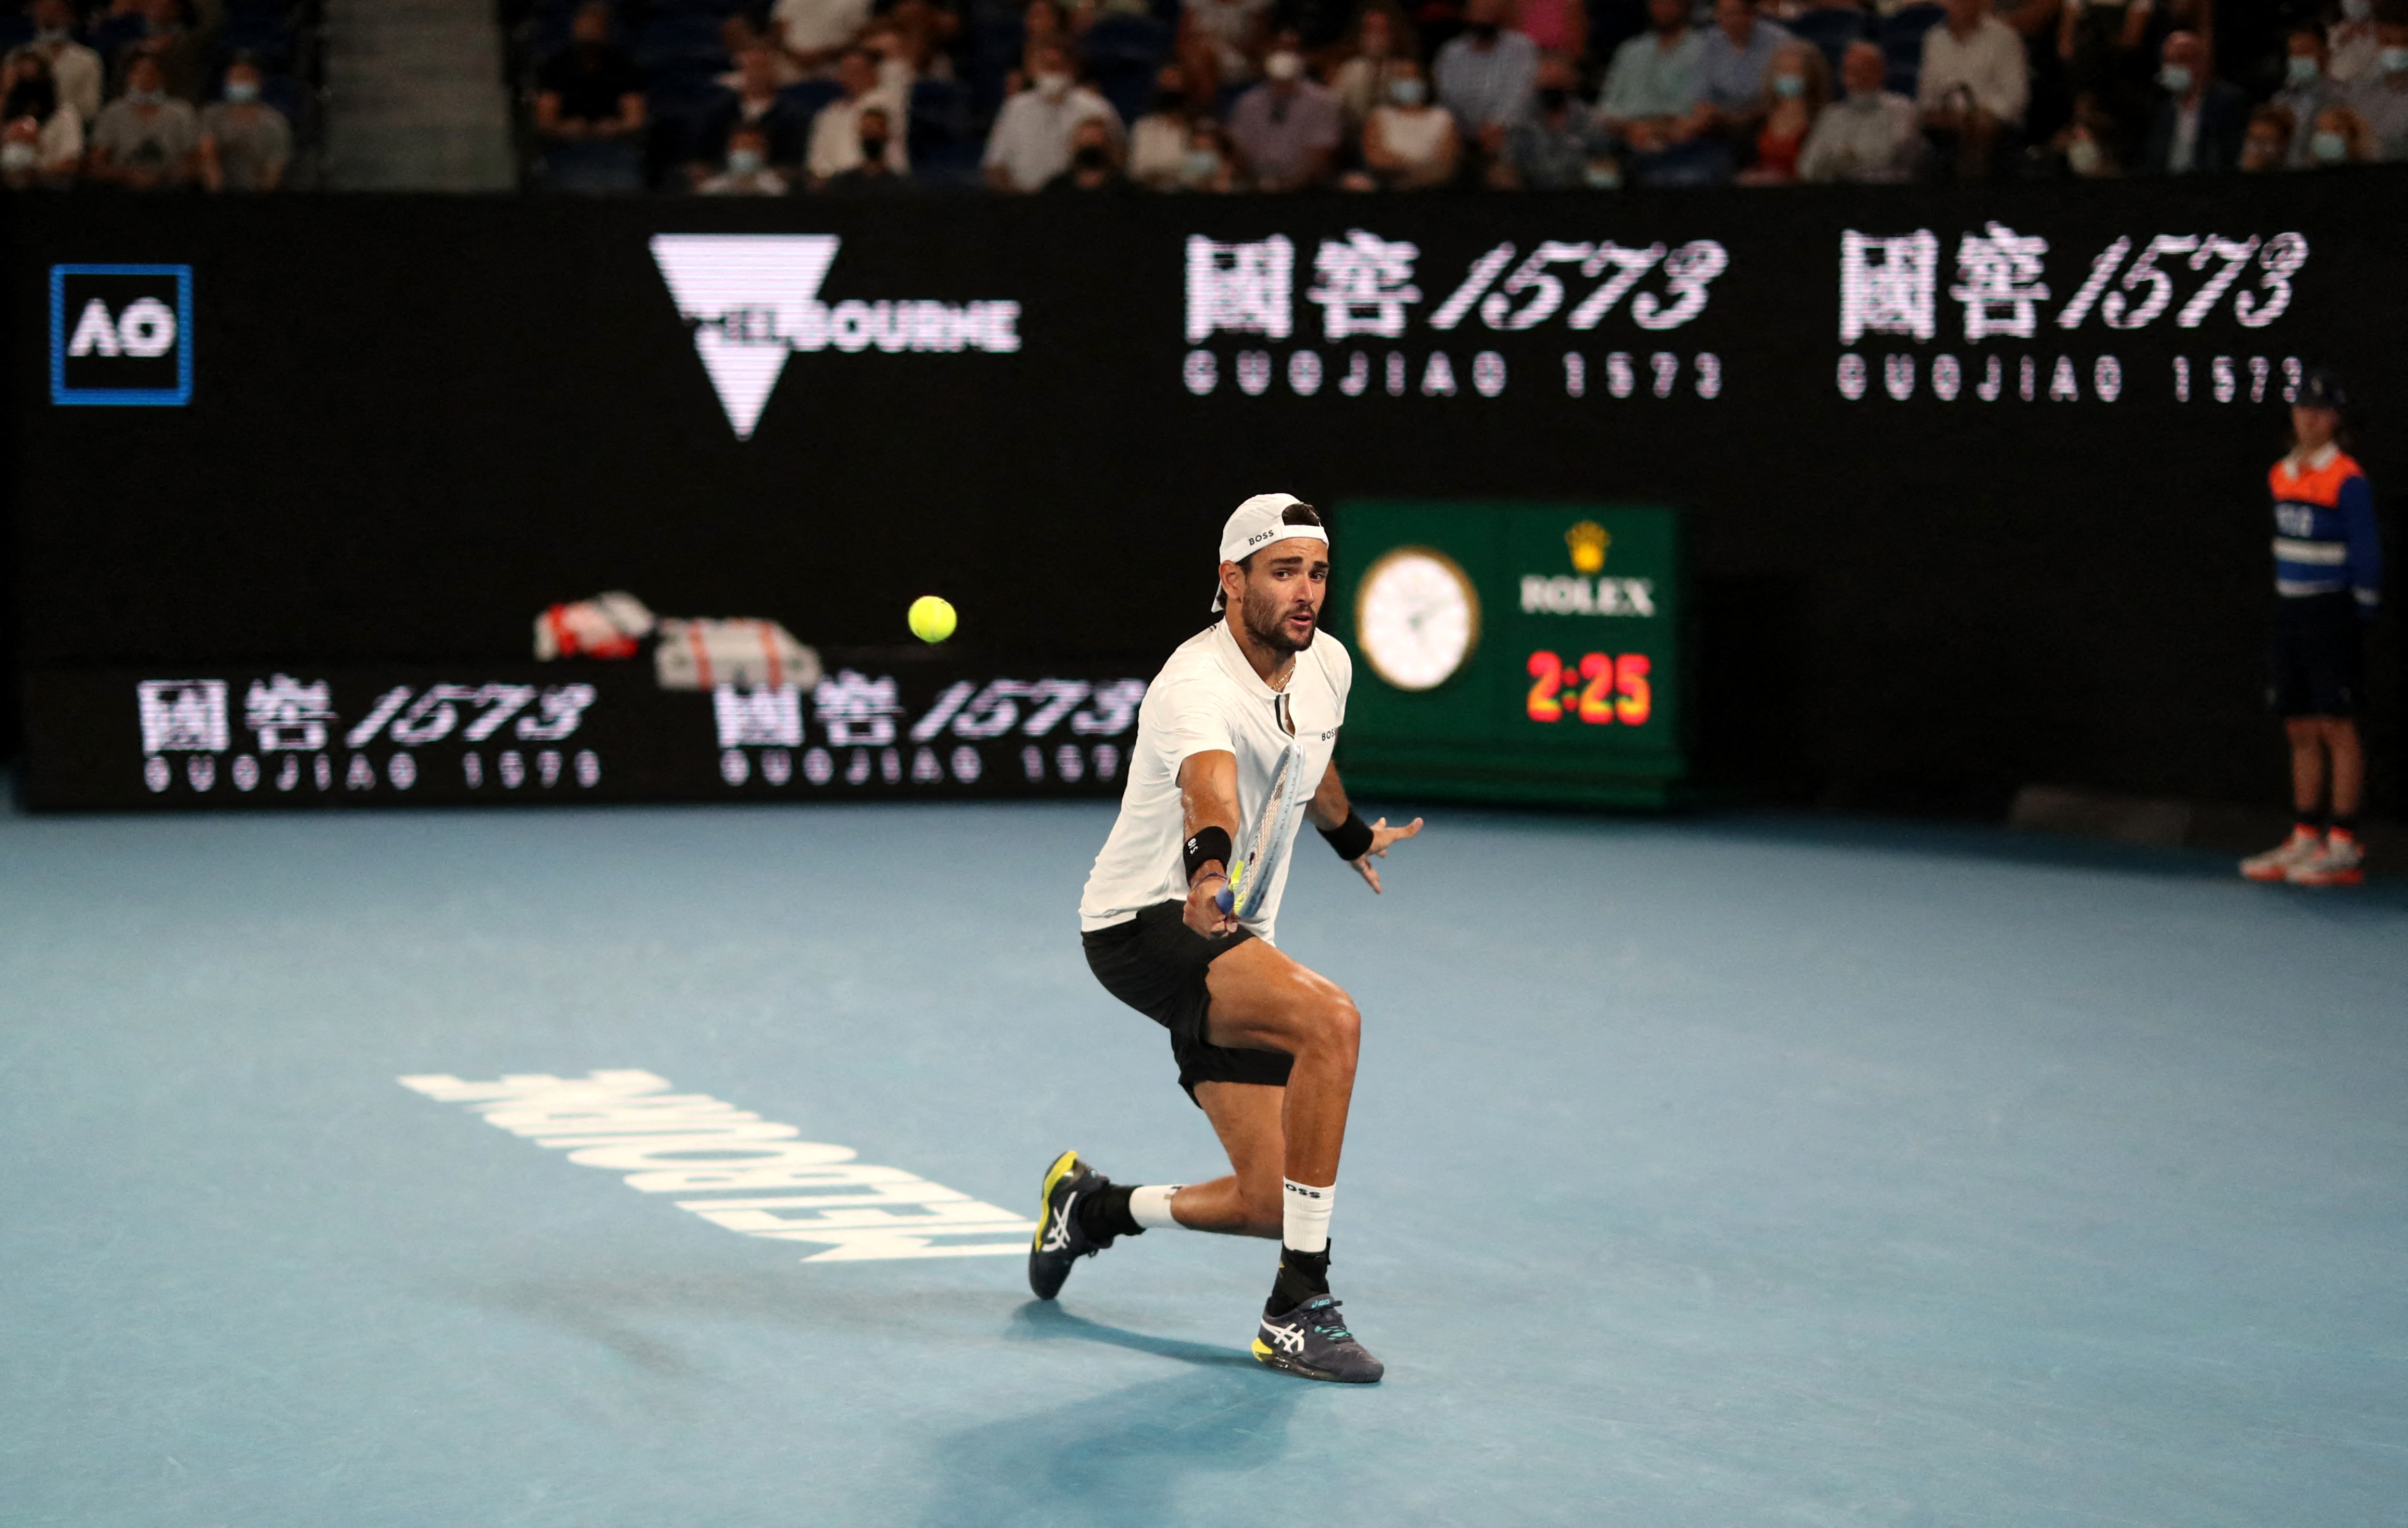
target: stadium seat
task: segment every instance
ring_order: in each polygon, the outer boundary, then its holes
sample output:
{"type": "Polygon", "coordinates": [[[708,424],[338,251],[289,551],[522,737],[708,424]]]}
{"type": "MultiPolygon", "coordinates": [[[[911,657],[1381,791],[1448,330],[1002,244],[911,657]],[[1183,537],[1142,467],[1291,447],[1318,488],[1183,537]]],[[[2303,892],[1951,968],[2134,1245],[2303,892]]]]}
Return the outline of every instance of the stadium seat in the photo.
{"type": "Polygon", "coordinates": [[[832,79],[818,79],[806,80],[783,87],[777,93],[780,101],[788,105],[804,123],[804,131],[808,136],[810,122],[823,107],[842,95],[842,88],[832,79]]]}
{"type": "Polygon", "coordinates": [[[265,73],[288,69],[296,45],[293,30],[280,16],[251,14],[230,14],[219,36],[220,69],[236,55],[246,55],[265,73]]]}
{"type": "Polygon", "coordinates": [[[22,12],[0,19],[0,51],[12,50],[32,40],[36,30],[31,18],[22,12]]]}
{"type": "Polygon", "coordinates": [[[1168,49],[1169,35],[1149,16],[1107,16],[1094,22],[1082,42],[1096,88],[1111,103],[1125,123],[1144,112],[1151,100],[1156,73],[1168,49]]]}
{"type": "Polygon", "coordinates": [[[688,77],[723,71],[730,66],[722,39],[720,19],[703,12],[671,12],[652,15],[637,32],[631,47],[637,58],[649,70],[660,75],[688,77]]]}
{"type": "Polygon", "coordinates": [[[1808,11],[1794,20],[1783,23],[1795,36],[1817,48],[1824,55],[1836,77],[1846,47],[1870,36],[1862,12],[1841,9],[1816,9],[1808,11]]]}
{"type": "Polygon", "coordinates": [[[1885,88],[1912,98],[1917,93],[1924,35],[1945,20],[1945,8],[1937,3],[1908,5],[1882,22],[1879,39],[1886,60],[1885,88]]]}
{"type": "Polygon", "coordinates": [[[914,82],[910,100],[908,148],[914,179],[926,186],[975,188],[981,181],[980,161],[983,147],[971,128],[969,89],[958,80],[924,79],[914,82]]]}

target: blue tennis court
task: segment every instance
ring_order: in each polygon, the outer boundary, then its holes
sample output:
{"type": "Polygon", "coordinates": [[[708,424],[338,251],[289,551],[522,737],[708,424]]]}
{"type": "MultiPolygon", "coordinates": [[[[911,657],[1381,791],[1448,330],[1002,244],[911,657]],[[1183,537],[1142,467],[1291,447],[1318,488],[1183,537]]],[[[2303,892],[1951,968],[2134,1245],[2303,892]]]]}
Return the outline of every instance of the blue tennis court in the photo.
{"type": "Polygon", "coordinates": [[[1198,1179],[1218,1170],[1210,1129],[1176,1088],[1163,1035],[1096,989],[1080,958],[1073,907],[1111,807],[372,812],[280,818],[0,818],[0,1518],[11,1523],[143,1525],[1180,1524],[2399,1523],[2408,1489],[2408,898],[2393,884],[2341,897],[2243,885],[2221,859],[1961,831],[1759,818],[1638,821],[1435,810],[1375,900],[1326,853],[1302,852],[1281,926],[1283,947],[1346,984],[1367,1017],[1331,1278],[1390,1378],[1365,1391],[1263,1373],[1245,1353],[1274,1250],[1159,1230],[1080,1266],[1056,1307],[1029,1301],[1016,1248],[1043,1165],[1068,1145],[1124,1180],[1198,1179]],[[542,1110],[624,1094],[769,1125],[953,1230],[795,1239],[741,1220],[739,1187],[638,1181],[667,1170],[542,1110]]]}

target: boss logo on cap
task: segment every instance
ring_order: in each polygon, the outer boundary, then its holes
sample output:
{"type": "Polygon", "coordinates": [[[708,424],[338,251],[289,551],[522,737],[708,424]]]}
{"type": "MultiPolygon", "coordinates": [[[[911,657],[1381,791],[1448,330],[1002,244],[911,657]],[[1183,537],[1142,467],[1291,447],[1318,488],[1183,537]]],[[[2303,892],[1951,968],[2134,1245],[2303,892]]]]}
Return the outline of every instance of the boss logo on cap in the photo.
{"type": "Polygon", "coordinates": [[[190,403],[193,383],[192,322],[193,268],[182,264],[58,264],[50,270],[50,381],[53,405],[177,407],[190,403]]]}

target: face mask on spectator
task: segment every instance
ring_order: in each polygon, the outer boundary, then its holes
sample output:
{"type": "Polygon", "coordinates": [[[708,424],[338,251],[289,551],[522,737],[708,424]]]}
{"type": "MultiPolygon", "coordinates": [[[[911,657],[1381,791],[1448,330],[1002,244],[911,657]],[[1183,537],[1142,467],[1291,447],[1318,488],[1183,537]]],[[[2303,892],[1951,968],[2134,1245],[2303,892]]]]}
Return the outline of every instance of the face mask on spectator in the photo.
{"type": "Polygon", "coordinates": [[[1187,99],[1185,92],[1179,90],[1163,89],[1156,91],[1153,100],[1153,109],[1157,112],[1168,113],[1181,111],[1185,107],[1187,99]]]}
{"type": "Polygon", "coordinates": [[[35,40],[37,45],[47,48],[56,48],[70,40],[70,33],[65,27],[56,28],[41,28],[36,31],[35,40]]]}
{"type": "Polygon", "coordinates": [[[884,162],[889,139],[882,136],[865,136],[859,139],[861,157],[866,162],[884,162]]]}
{"type": "Polygon", "coordinates": [[[1196,182],[1203,182],[1213,179],[1220,167],[1219,156],[1213,150],[1207,149],[1190,149],[1182,158],[1182,172],[1184,179],[1196,182]]]}
{"type": "Polygon", "coordinates": [[[1584,181],[1590,189],[1602,190],[1618,189],[1621,184],[1621,176],[1618,166],[1610,161],[1598,161],[1588,164],[1584,170],[1584,181]]]}
{"type": "Polygon", "coordinates": [[[21,140],[12,140],[0,145],[0,169],[13,173],[32,170],[37,164],[39,156],[36,145],[21,140]]]}
{"type": "Polygon", "coordinates": [[[2333,164],[2344,163],[2348,158],[2348,145],[2344,134],[2329,130],[2320,130],[2313,136],[2310,147],[2311,155],[2321,164],[2333,164]]]}
{"type": "Polygon", "coordinates": [[[1072,155],[1072,164],[1075,168],[1084,171],[1100,171],[1111,167],[1111,156],[1106,149],[1094,145],[1086,145],[1079,148],[1072,155]]]}
{"type": "Polygon", "coordinates": [[[1500,29],[1498,23],[1491,21],[1470,23],[1466,30],[1477,40],[1484,43],[1494,42],[1498,36],[1500,29]]]}
{"type": "Polygon", "coordinates": [[[243,104],[256,101],[260,93],[260,86],[256,81],[228,81],[224,88],[224,97],[229,103],[243,104]]]}
{"type": "Polygon", "coordinates": [[[2088,178],[2099,174],[2102,166],[2103,156],[2099,145],[2087,136],[2073,138],[2067,146],[2066,156],[2069,168],[2077,176],[2088,178]]]}
{"type": "Polygon", "coordinates": [[[1791,74],[1781,74],[1773,77],[1771,83],[1773,93],[1783,99],[1795,99],[1802,97],[1805,90],[1805,81],[1802,77],[1791,74]]]}
{"type": "Polygon", "coordinates": [[[2293,87],[2304,87],[2315,83],[2319,77],[2320,71],[2315,58],[2310,55],[2290,55],[2286,63],[2286,80],[2293,87]]]}
{"type": "Polygon", "coordinates": [[[2344,18],[2351,22],[2363,22],[2371,17],[2374,9],[2373,0],[2342,0],[2342,11],[2344,18]]]}
{"type": "Polygon", "coordinates": [[[2408,47],[2390,46],[2380,49],[2378,54],[2380,66],[2386,74],[2397,74],[2408,71],[2408,47]]]}
{"type": "Polygon", "coordinates": [[[1058,101],[1067,95],[1073,82],[1068,74],[1048,72],[1038,74],[1035,78],[1036,88],[1048,100],[1058,101]]]}
{"type": "Polygon", "coordinates": [[[151,90],[127,90],[123,99],[136,106],[156,106],[164,103],[165,97],[164,90],[155,89],[151,90]]]}
{"type": "Polygon", "coordinates": [[[1285,82],[1297,79],[1301,72],[1301,58],[1294,52],[1283,50],[1269,54],[1265,63],[1265,74],[1273,81],[1285,82]]]}
{"type": "Polygon", "coordinates": [[[2188,94],[2193,83],[2192,72],[2187,66],[2175,64],[2167,64],[2159,70],[2158,82],[2171,94],[2181,95],[2188,94]]]}
{"type": "Polygon", "coordinates": [[[1543,111],[1551,114],[1564,109],[1571,97],[1569,90],[1559,87],[1549,87],[1539,91],[1539,100],[1543,111]]]}
{"type": "Polygon", "coordinates": [[[727,167],[730,174],[741,178],[748,178],[758,174],[764,167],[763,156],[759,151],[749,149],[738,149],[730,151],[727,158],[727,167]]]}
{"type": "Polygon", "coordinates": [[[1395,105],[1408,108],[1418,107],[1426,98],[1426,84],[1420,79],[1407,78],[1392,81],[1389,86],[1389,95],[1395,105]]]}

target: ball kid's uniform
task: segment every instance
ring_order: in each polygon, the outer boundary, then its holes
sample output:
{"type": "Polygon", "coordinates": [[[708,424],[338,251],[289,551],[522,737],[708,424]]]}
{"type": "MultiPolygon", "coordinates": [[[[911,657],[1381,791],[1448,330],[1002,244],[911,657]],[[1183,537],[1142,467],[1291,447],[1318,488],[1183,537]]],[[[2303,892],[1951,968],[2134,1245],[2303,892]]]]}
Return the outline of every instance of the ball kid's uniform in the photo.
{"type": "Polygon", "coordinates": [[[1189,883],[1181,854],[1186,835],[1179,772],[1188,757],[1220,750],[1236,759],[1240,856],[1271,802],[1272,775],[1290,742],[1297,747],[1293,786],[1307,799],[1327,772],[1351,685],[1351,656],[1325,631],[1297,655],[1285,691],[1275,690],[1256,674],[1225,623],[1218,622],[1177,649],[1148,690],[1140,709],[1120,814],[1090,873],[1080,907],[1082,941],[1091,968],[1108,991],[1168,1029],[1183,1089],[1209,1079],[1285,1085],[1292,1060],[1283,1053],[1213,1047],[1206,1037],[1208,968],[1211,961],[1254,936],[1274,944],[1274,927],[1301,814],[1250,876],[1270,878],[1260,907],[1234,934],[1215,940],[1197,935],[1182,921],[1189,883]]]}
{"type": "Polygon", "coordinates": [[[2379,606],[2382,561],[2370,482],[2355,460],[2329,442],[2314,452],[2286,454],[2269,473],[2275,533],[2272,544],[2277,597],[2272,627],[2270,702],[2279,716],[2351,716],[2362,697],[2360,622],[2379,606]]]}

